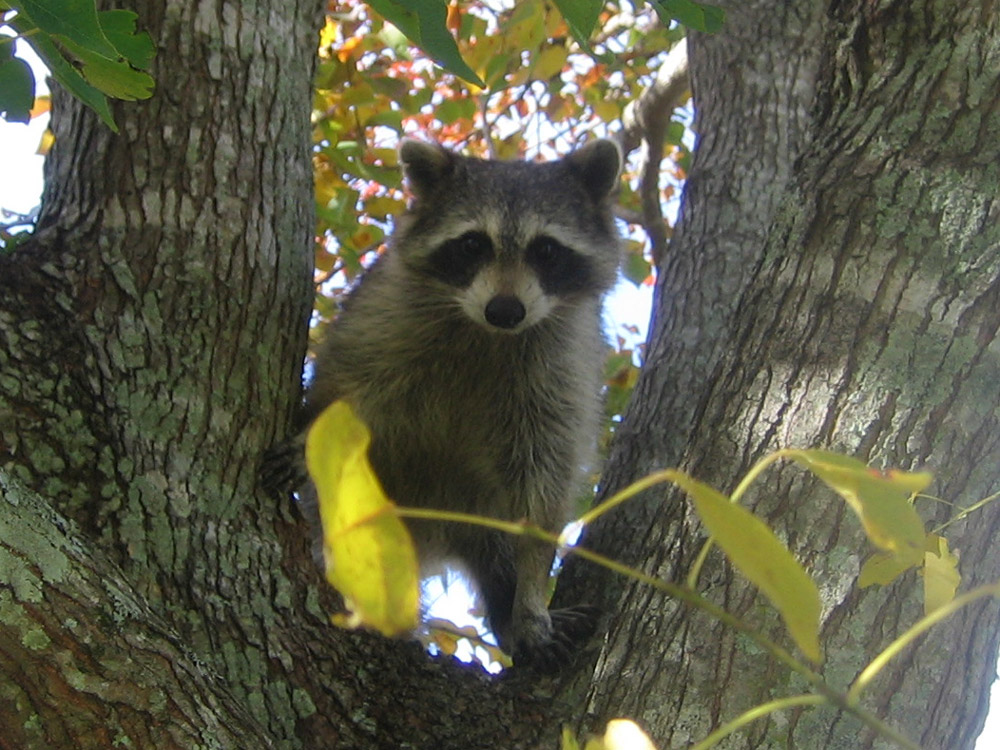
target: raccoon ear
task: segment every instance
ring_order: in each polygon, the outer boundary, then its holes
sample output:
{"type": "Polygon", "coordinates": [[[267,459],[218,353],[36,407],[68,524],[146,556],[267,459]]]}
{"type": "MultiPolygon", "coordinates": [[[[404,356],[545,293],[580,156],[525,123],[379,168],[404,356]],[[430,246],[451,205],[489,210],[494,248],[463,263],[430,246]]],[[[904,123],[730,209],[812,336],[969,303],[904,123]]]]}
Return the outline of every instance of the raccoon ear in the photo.
{"type": "Polygon", "coordinates": [[[565,160],[577,173],[587,192],[597,201],[604,200],[617,184],[622,164],[622,155],[618,144],[608,139],[599,139],[587,143],[581,148],[567,156],[565,160]]]}
{"type": "Polygon", "coordinates": [[[454,170],[457,159],[455,154],[441,146],[407,138],[402,141],[399,150],[399,157],[405,179],[413,192],[418,198],[426,195],[445,179],[451,175],[454,170]]]}

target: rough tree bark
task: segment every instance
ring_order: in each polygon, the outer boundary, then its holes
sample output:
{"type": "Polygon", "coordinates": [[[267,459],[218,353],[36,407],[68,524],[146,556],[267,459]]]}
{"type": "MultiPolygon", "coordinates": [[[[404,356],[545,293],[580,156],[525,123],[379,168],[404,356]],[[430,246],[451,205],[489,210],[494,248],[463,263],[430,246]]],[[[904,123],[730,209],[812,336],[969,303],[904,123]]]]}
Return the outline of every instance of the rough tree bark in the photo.
{"type": "MultiPolygon", "coordinates": [[[[731,7],[723,34],[690,37],[690,66],[701,138],[686,193],[683,215],[662,271],[649,356],[604,479],[604,495],[652,469],[678,465],[727,492],[756,459],[780,447],[828,447],[885,466],[930,468],[935,474],[934,494],[967,505],[999,489],[1000,277],[998,210],[997,8],[991,3],[889,2],[741,3],[731,7]]],[[[591,727],[617,714],[641,718],[661,747],[682,747],[743,710],[802,688],[782,667],[725,628],[660,597],[647,587],[604,578],[605,608],[615,613],[594,673],[585,676],[591,727]]],[[[771,523],[823,583],[826,678],[844,689],[869,659],[921,614],[920,579],[912,572],[887,589],[858,590],[853,581],[869,548],[843,504],[791,466],[770,471],[746,502],[771,523]]],[[[970,749],[982,725],[995,670],[1000,610],[985,600],[940,625],[892,663],[865,695],[865,704],[928,749],[970,749]]],[[[586,536],[587,544],[672,580],[681,580],[701,546],[702,534],[678,491],[651,492],[586,536]]],[[[723,745],[732,748],[863,748],[888,746],[852,719],[826,708],[799,711],[758,723],[723,745]]],[[[1000,578],[1000,556],[994,543],[1000,512],[995,505],[946,532],[961,554],[965,588],[1000,578]]],[[[706,596],[781,638],[781,631],[755,592],[716,557],[701,578],[706,596]]],[[[562,593],[571,599],[595,584],[595,576],[573,565],[562,593]]],[[[928,522],[939,523],[955,512],[945,504],[919,503],[928,522]]]]}
{"type": "Polygon", "coordinates": [[[209,4],[172,1],[141,3],[139,24],[156,42],[157,95],[147,102],[114,107],[121,134],[114,135],[76,101],[58,95],[53,120],[57,143],[48,159],[43,213],[31,244],[0,260],[0,727],[0,748],[202,747],[371,748],[483,747],[502,734],[515,746],[529,747],[558,728],[545,720],[550,706],[529,682],[492,681],[475,670],[431,661],[416,644],[335,630],[327,620],[336,607],[312,560],[308,529],[293,509],[255,491],[259,454],[284,432],[298,392],[312,293],[311,75],[324,5],[317,0],[209,4]]]}
{"type": "MultiPolygon", "coordinates": [[[[307,532],[294,511],[254,492],[256,458],[283,429],[296,398],[310,297],[309,83],[322,4],[314,0],[204,3],[165,1],[140,4],[140,23],[156,40],[158,93],[150,102],[115,107],[122,134],[115,137],[75,102],[59,100],[43,215],[33,242],[0,264],[0,747],[550,748],[563,718],[598,728],[609,716],[632,715],[646,723],[661,748],[678,747],[751,704],[796,689],[786,672],[718,626],[589,567],[572,565],[559,595],[572,600],[605,598],[608,634],[563,680],[494,679],[427,657],[415,645],[335,630],[325,620],[334,605],[311,563],[307,532]]],[[[702,139],[678,230],[664,262],[648,364],[609,463],[605,491],[654,468],[679,464],[726,489],[751,460],[778,445],[827,445],[889,465],[933,467],[941,496],[967,503],[996,489],[998,396],[997,125],[996,8],[950,2],[759,2],[735,4],[723,34],[691,38],[690,57],[702,139]]],[[[840,504],[790,470],[777,470],[750,500],[825,581],[828,677],[841,684],[920,607],[912,575],[890,589],[859,593],[851,585],[865,546],[840,504]]],[[[870,704],[931,748],[967,748],[979,723],[996,647],[997,607],[984,604],[931,634],[869,693],[870,704]]],[[[595,529],[587,543],[677,580],[700,544],[680,497],[651,493],[595,529]]],[[[873,739],[830,710],[763,721],[730,747],[874,747],[873,739]]],[[[990,511],[949,532],[972,581],[1000,579],[1000,564],[989,548],[999,514],[990,511]]],[[[704,576],[710,596],[782,636],[754,595],[716,557],[704,576]]]]}

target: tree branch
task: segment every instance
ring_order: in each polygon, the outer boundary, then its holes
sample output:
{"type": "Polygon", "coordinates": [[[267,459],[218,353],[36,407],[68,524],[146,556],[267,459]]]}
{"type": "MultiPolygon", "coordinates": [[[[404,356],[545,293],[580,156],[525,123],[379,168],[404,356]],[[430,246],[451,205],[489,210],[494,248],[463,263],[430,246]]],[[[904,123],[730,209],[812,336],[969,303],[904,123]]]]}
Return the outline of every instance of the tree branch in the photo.
{"type": "Polygon", "coordinates": [[[623,129],[618,140],[625,155],[641,147],[639,192],[642,210],[642,225],[650,239],[654,263],[658,268],[665,253],[669,235],[660,204],[659,182],[666,132],[673,109],[683,103],[689,95],[689,84],[686,40],[682,40],[671,51],[659,69],[654,83],[626,107],[622,120],[623,129]]]}
{"type": "Polygon", "coordinates": [[[218,676],[183,644],[177,634],[137,594],[111,560],[95,551],[73,522],[59,515],[38,495],[0,474],[0,641],[0,673],[12,678],[0,699],[0,722],[10,747],[56,747],[105,748],[120,744],[133,747],[188,748],[202,745],[207,736],[220,748],[273,747],[269,734],[222,683],[218,676]]]}

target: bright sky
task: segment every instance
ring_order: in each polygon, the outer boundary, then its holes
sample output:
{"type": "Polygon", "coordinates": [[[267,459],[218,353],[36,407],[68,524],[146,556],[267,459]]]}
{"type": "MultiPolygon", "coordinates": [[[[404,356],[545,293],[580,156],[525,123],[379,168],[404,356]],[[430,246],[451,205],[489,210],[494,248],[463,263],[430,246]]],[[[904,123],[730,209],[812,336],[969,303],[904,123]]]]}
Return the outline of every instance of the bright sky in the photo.
{"type": "MultiPolygon", "coordinates": [[[[10,124],[0,119],[0,209],[25,214],[31,211],[38,205],[42,190],[42,168],[43,158],[36,153],[43,132],[49,120],[47,115],[37,118],[27,125],[10,124]]],[[[635,288],[630,282],[622,282],[608,300],[606,323],[610,335],[614,335],[621,324],[634,323],[640,328],[638,340],[643,340],[646,333],[644,314],[636,311],[649,311],[652,292],[651,287],[635,288]]],[[[976,745],[975,750],[1000,750],[1000,708],[989,716],[985,728],[976,745]]],[[[432,606],[433,615],[461,621],[460,625],[475,622],[474,618],[467,618],[446,607],[440,610],[432,606]]],[[[44,85],[44,77],[47,73],[33,54],[23,55],[33,67],[42,92],[48,92],[44,85]]],[[[995,707],[1000,706],[1000,682],[993,685],[991,704],[995,707]]],[[[439,601],[440,588],[431,595],[431,602],[439,601]]],[[[18,52],[22,51],[24,45],[19,45],[18,52]]]]}
{"type": "MultiPolygon", "coordinates": [[[[48,123],[48,114],[33,119],[29,124],[8,123],[0,118],[0,208],[26,215],[38,205],[42,189],[42,170],[43,158],[36,153],[43,133],[48,123]]],[[[37,93],[47,95],[48,89],[44,81],[47,71],[31,50],[23,43],[17,42],[17,53],[26,59],[32,67],[38,84],[37,93]]]]}

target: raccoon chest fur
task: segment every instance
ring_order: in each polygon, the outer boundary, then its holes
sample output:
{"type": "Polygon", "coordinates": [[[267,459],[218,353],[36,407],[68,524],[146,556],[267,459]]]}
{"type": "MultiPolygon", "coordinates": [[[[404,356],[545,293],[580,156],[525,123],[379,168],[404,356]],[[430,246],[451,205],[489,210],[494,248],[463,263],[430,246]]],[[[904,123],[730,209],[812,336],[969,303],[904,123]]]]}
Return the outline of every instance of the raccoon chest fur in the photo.
{"type": "Polygon", "coordinates": [[[544,342],[544,328],[518,337],[499,337],[466,325],[454,327],[444,346],[409,357],[400,351],[393,367],[377,372],[367,370],[342,390],[373,433],[370,458],[388,494],[399,504],[456,510],[511,520],[529,518],[557,532],[572,511],[563,498],[577,494],[582,468],[590,461],[599,415],[599,379],[600,347],[584,363],[544,342]]]}

